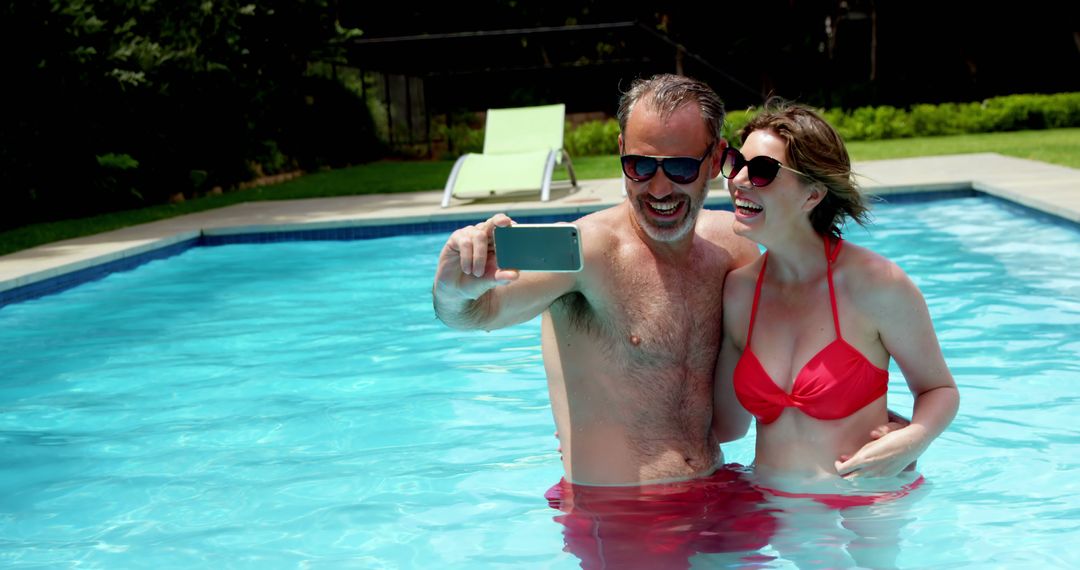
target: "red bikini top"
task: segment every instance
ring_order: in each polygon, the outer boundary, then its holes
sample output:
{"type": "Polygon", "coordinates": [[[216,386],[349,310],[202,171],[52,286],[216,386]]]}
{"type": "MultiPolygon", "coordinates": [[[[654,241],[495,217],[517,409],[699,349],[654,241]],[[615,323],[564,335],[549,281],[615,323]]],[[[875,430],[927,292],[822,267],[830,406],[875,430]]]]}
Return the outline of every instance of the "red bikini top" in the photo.
{"type": "Polygon", "coordinates": [[[826,238],[825,245],[829,291],[836,338],[808,361],[795,378],[790,395],[782,390],[767,373],[752,350],[751,341],[768,255],[764,256],[756,285],[745,349],[734,370],[734,389],[740,404],[763,423],[771,423],[777,419],[786,407],[795,407],[811,417],[823,420],[839,419],[849,416],[887,393],[888,371],[874,365],[861,353],[842,338],[833,283],[833,266],[841,245],[839,239],[831,252],[826,238]]]}

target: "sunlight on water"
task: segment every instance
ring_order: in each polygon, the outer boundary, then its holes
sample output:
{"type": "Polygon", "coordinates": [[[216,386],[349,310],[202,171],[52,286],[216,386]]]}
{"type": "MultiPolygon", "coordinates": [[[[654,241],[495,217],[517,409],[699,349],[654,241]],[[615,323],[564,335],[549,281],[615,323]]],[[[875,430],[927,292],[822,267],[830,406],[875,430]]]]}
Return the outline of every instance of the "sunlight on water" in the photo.
{"type": "MultiPolygon", "coordinates": [[[[266,567],[379,568],[578,567],[582,560],[564,548],[573,535],[543,495],[561,477],[539,348],[539,320],[488,334],[446,329],[432,314],[429,287],[445,234],[347,242],[304,242],[200,248],[55,295],[0,308],[0,565],[7,567],[266,567]]],[[[956,199],[879,207],[871,230],[850,229],[848,238],[888,256],[909,272],[926,295],[948,361],[962,390],[961,415],[919,461],[927,482],[907,496],[888,503],[839,511],[806,499],[770,499],[775,527],[731,552],[668,533],[694,567],[833,568],[891,560],[905,568],[1077,567],[1080,559],[1070,545],[1080,542],[1080,435],[1072,424],[1080,409],[1080,232],[987,199],[956,199]]],[[[910,412],[912,399],[894,366],[889,407],[910,412]]],[[[746,464],[752,460],[752,435],[725,448],[728,460],[746,464]]]]}

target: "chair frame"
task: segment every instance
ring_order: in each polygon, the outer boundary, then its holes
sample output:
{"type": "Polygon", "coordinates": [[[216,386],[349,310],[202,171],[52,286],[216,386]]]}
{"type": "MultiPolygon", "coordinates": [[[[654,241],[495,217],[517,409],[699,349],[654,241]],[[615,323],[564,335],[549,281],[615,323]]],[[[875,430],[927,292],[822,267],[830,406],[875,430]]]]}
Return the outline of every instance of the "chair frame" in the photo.
{"type": "MultiPolygon", "coordinates": [[[[572,189],[578,189],[578,184],[571,159],[565,148],[549,149],[540,186],[541,201],[546,202],[550,200],[552,178],[555,166],[560,163],[566,165],[572,189]]],[[[447,180],[444,190],[441,207],[445,208],[449,206],[453,197],[453,192],[461,170],[466,161],[476,153],[469,153],[461,156],[456,161],[447,180]]],[[[493,191],[492,196],[501,194],[493,191]]]]}

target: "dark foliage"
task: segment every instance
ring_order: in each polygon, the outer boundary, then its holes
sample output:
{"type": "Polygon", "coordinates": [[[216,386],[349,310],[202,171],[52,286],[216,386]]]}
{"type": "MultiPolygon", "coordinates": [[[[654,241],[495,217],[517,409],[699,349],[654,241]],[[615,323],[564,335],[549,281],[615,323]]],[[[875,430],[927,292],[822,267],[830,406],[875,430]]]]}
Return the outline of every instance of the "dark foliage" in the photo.
{"type": "MultiPolygon", "coordinates": [[[[0,229],[36,222],[137,207],[233,186],[262,174],[340,166],[379,158],[384,152],[366,104],[336,78],[336,66],[344,64],[364,71],[422,79],[425,118],[463,116],[492,107],[565,102],[569,113],[614,112],[619,94],[635,77],[678,70],[710,82],[733,110],[761,103],[770,93],[829,109],[979,101],[999,95],[1080,91],[1080,52],[1076,33],[1044,25],[1047,17],[1069,22],[1076,10],[1067,3],[1031,2],[1007,13],[973,1],[765,0],[758,2],[616,2],[609,0],[482,0],[466,3],[371,3],[334,0],[269,0],[255,4],[233,0],[25,0],[0,6],[0,47],[5,55],[5,112],[0,128],[0,229]]],[[[461,126],[456,123],[440,127],[448,133],[461,126]]]]}

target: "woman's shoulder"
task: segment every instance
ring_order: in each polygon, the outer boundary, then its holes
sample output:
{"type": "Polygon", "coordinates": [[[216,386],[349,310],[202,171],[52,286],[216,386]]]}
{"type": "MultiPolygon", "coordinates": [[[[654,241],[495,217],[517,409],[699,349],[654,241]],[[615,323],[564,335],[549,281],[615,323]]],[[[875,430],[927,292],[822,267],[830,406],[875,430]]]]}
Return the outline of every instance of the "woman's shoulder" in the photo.
{"type": "Polygon", "coordinates": [[[918,290],[910,278],[898,264],[882,255],[869,249],[845,241],[842,251],[837,260],[837,268],[844,287],[856,302],[862,301],[869,304],[873,304],[917,294],[918,290]]]}
{"type": "Polygon", "coordinates": [[[862,246],[845,241],[840,255],[837,259],[837,268],[847,276],[855,278],[856,282],[879,286],[902,279],[906,279],[906,275],[899,265],[882,255],[862,246]]]}

